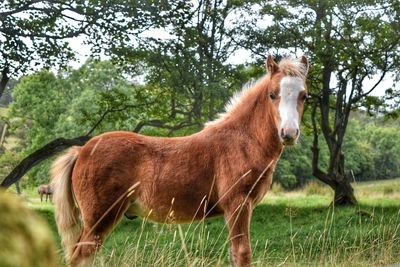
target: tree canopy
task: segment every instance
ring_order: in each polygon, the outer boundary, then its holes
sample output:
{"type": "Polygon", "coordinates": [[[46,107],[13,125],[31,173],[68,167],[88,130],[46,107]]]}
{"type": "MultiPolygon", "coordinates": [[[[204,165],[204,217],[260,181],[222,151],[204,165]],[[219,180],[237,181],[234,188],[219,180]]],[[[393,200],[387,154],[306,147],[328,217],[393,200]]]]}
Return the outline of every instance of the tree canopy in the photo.
{"type": "Polygon", "coordinates": [[[141,32],[151,27],[156,27],[163,24],[164,17],[173,6],[163,1],[133,1],[129,2],[116,0],[97,0],[93,1],[81,0],[76,1],[38,0],[5,0],[0,3],[0,69],[2,77],[0,84],[0,98],[10,78],[17,77],[43,67],[60,66],[66,66],[69,61],[75,57],[75,51],[71,50],[70,41],[79,36],[90,46],[93,54],[106,53],[116,47],[122,47],[141,32]]]}

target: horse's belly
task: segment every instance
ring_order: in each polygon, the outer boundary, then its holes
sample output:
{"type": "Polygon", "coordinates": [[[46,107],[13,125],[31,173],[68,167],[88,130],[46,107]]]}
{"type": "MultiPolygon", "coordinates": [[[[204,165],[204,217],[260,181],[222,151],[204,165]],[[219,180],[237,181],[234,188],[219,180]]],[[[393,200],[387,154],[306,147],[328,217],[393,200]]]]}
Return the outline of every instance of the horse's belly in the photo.
{"type": "Polygon", "coordinates": [[[211,203],[207,203],[206,199],[199,201],[199,204],[191,206],[189,205],[175,204],[175,199],[171,201],[169,206],[159,203],[159,205],[155,204],[146,203],[140,200],[141,199],[136,199],[129,207],[125,214],[129,217],[138,216],[144,219],[156,222],[173,224],[176,223],[188,223],[206,218],[217,216],[223,214],[217,205],[212,205],[211,203]]]}
{"type": "MultiPolygon", "coordinates": [[[[217,206],[210,211],[215,202],[214,197],[209,197],[214,195],[212,188],[213,180],[206,174],[189,176],[178,173],[172,173],[172,170],[166,168],[161,171],[162,175],[154,177],[147,175],[142,177],[138,192],[132,202],[132,210],[139,216],[154,221],[164,223],[184,223],[191,222],[195,220],[200,220],[211,215],[217,215],[217,206]]],[[[183,166],[180,170],[184,169],[183,166]]]]}

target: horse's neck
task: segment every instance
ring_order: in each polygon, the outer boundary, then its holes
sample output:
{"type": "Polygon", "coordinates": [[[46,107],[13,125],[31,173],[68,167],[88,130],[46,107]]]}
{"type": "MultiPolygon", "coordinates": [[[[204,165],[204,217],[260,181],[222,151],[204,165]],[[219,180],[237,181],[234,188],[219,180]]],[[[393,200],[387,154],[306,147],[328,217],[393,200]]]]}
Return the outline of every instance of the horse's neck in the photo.
{"type": "Polygon", "coordinates": [[[247,132],[249,137],[254,140],[257,145],[258,149],[262,149],[264,151],[265,155],[276,160],[280,156],[283,147],[279,138],[278,132],[275,125],[274,118],[269,110],[267,106],[268,104],[266,100],[262,98],[262,94],[258,93],[247,99],[241,103],[242,106],[237,107],[225,122],[219,123],[221,127],[226,127],[232,129],[234,131],[247,132]]]}
{"type": "Polygon", "coordinates": [[[269,110],[268,104],[265,100],[263,101],[256,101],[254,109],[254,113],[247,122],[249,131],[251,136],[254,136],[261,148],[271,157],[276,158],[280,155],[283,147],[278,134],[273,116],[269,110]]]}

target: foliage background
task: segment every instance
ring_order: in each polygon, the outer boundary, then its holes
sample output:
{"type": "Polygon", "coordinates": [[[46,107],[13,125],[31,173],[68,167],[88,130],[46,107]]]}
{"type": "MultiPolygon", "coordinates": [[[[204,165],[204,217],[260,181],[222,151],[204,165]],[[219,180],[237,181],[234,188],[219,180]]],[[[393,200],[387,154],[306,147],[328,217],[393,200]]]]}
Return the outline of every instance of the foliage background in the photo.
{"type": "MultiPolygon", "coordinates": [[[[7,142],[17,142],[17,144],[6,144],[10,149],[0,156],[2,176],[6,175],[20,158],[59,136],[72,137],[84,134],[94,126],[106,111],[110,111],[94,131],[93,135],[117,129],[131,131],[140,123],[156,118],[164,123],[170,123],[168,116],[169,100],[164,91],[154,84],[139,84],[128,77],[121,68],[108,61],[98,61],[90,59],[78,70],[68,70],[56,75],[46,69],[22,78],[13,90],[13,101],[4,115],[11,122],[10,135],[17,139],[8,138],[7,142]]],[[[400,128],[396,122],[385,117],[370,117],[366,111],[359,110],[352,113],[348,131],[344,144],[344,151],[347,156],[346,172],[352,180],[360,181],[395,178],[400,176],[400,128]]],[[[299,145],[285,150],[276,170],[275,180],[288,190],[303,186],[312,179],[311,166],[311,148],[312,139],[310,127],[307,122],[309,114],[306,112],[299,145]]],[[[48,172],[51,158],[47,162],[32,169],[24,179],[25,186],[36,185],[49,182],[48,172]]],[[[156,136],[171,135],[187,135],[199,130],[201,126],[196,125],[171,132],[172,130],[147,126],[142,127],[142,133],[156,136]]],[[[237,71],[244,78],[254,67],[246,68],[239,66],[237,71]]],[[[327,167],[327,148],[322,146],[322,154],[326,154],[321,163],[321,167],[327,167]]],[[[227,100],[221,98],[221,103],[227,100]]]]}

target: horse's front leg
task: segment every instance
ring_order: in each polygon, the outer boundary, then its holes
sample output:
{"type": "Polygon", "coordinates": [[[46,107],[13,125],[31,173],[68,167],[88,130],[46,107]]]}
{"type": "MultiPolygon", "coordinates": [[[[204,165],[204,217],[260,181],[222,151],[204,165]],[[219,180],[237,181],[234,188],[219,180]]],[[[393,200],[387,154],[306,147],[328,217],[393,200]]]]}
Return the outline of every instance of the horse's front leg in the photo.
{"type": "Polygon", "coordinates": [[[250,224],[252,213],[252,204],[244,198],[239,200],[235,200],[231,201],[224,210],[225,210],[224,214],[226,222],[227,222],[229,231],[229,236],[231,247],[231,265],[237,267],[247,267],[251,265],[251,256],[250,231],[250,224]]]}

